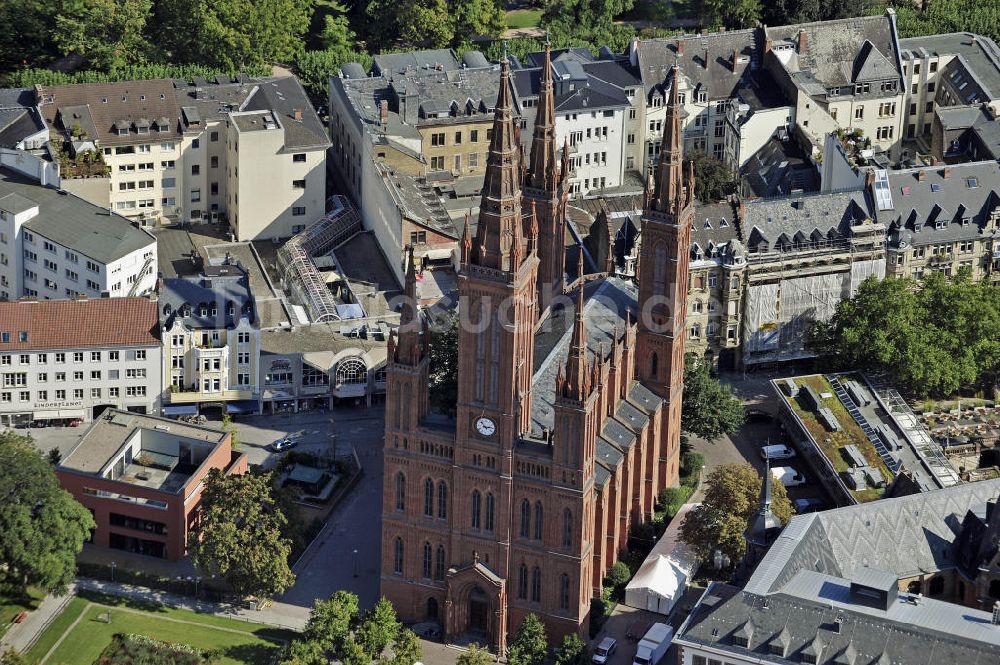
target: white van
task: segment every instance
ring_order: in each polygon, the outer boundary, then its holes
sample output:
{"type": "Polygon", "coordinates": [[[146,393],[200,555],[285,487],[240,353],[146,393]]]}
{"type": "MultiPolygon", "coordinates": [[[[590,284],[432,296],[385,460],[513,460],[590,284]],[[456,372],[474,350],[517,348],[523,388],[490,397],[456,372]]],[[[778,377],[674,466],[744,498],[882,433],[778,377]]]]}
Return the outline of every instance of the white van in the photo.
{"type": "Polygon", "coordinates": [[[800,486],[806,483],[805,477],[792,467],[772,467],[771,472],[774,478],[780,482],[786,487],[800,486]]]}
{"type": "Polygon", "coordinates": [[[787,459],[795,457],[795,451],[788,446],[781,444],[775,445],[766,445],[761,448],[761,458],[764,460],[768,460],[787,459]]]}

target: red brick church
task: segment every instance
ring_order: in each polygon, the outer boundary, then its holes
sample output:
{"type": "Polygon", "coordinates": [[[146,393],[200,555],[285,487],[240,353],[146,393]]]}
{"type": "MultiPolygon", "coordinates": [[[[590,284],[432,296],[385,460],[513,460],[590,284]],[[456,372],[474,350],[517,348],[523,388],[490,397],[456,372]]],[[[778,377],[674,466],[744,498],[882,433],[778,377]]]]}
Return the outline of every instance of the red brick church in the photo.
{"type": "Polygon", "coordinates": [[[381,589],[403,619],[440,621],[449,640],[466,636],[505,652],[508,636],[529,612],[541,617],[553,642],[570,632],[585,633],[592,598],[600,594],[602,579],[624,547],[631,523],[651,518],[656,493],[677,482],[688,260],[693,210],[693,172],[684,177],[677,87],[673,85],[658,171],[646,194],[638,284],[603,274],[584,275],[582,257],[574,281],[563,287],[568,164],[566,148],[558,165],[552,75],[547,52],[528,168],[516,137],[512,113],[509,65],[504,61],[477,226],[466,230],[461,244],[459,361],[457,417],[452,419],[428,412],[428,334],[415,307],[412,260],[399,335],[390,341],[387,387],[381,589]]]}

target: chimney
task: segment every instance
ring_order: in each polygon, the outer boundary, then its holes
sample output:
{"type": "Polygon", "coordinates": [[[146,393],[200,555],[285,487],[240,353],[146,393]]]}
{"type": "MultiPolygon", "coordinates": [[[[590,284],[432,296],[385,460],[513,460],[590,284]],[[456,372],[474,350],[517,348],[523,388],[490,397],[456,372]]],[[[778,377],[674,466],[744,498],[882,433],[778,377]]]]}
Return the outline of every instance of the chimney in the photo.
{"type": "Polygon", "coordinates": [[[676,54],[681,57],[684,53],[684,42],[679,38],[676,42],[676,54]]]}
{"type": "Polygon", "coordinates": [[[299,109],[294,109],[292,115],[295,121],[301,121],[302,119],[302,111],[299,109]]]}
{"type": "Polygon", "coordinates": [[[996,601],[994,604],[992,614],[992,625],[996,626],[1000,626],[1000,601],[996,601]]]}
{"type": "Polygon", "coordinates": [[[738,52],[734,49],[731,56],[731,63],[732,71],[736,73],[738,62],[738,52]]]}
{"type": "Polygon", "coordinates": [[[706,70],[708,68],[708,64],[709,52],[708,48],[705,48],[703,52],[703,65],[706,70]]]}
{"type": "Polygon", "coordinates": [[[875,179],[875,175],[873,170],[869,170],[866,172],[865,183],[865,187],[870,188],[874,185],[875,179]]]}
{"type": "Polygon", "coordinates": [[[916,176],[918,181],[924,181],[926,178],[926,174],[925,170],[922,169],[917,172],[916,176]]]}
{"type": "Polygon", "coordinates": [[[941,171],[942,178],[947,179],[950,177],[951,172],[950,168],[946,167],[941,171]]]}
{"type": "Polygon", "coordinates": [[[767,38],[765,42],[764,48],[764,52],[767,53],[772,51],[773,49],[773,40],[769,38],[767,38]]]}
{"type": "Polygon", "coordinates": [[[388,117],[388,100],[384,99],[380,101],[380,123],[384,132],[387,129],[388,117]]]}
{"type": "Polygon", "coordinates": [[[808,38],[807,34],[805,30],[800,30],[798,36],[798,53],[803,55],[806,51],[808,46],[808,38]]]}

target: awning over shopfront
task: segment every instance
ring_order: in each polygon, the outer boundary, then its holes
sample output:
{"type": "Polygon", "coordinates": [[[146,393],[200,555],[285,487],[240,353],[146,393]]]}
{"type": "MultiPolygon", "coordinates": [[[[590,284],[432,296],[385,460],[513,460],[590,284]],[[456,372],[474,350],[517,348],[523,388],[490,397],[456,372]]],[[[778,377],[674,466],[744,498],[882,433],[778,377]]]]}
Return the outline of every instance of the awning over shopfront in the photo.
{"type": "Polygon", "coordinates": [[[84,410],[80,409],[64,409],[62,410],[41,411],[33,413],[33,419],[38,420],[66,419],[79,418],[84,418],[85,414],[84,410]]]}
{"type": "Polygon", "coordinates": [[[257,402],[252,400],[240,400],[242,401],[228,402],[226,404],[226,412],[229,414],[253,414],[258,412],[259,406],[257,402]]]}
{"type": "Polygon", "coordinates": [[[163,414],[165,416],[174,416],[197,415],[198,411],[197,405],[169,405],[162,408],[163,414]]]}

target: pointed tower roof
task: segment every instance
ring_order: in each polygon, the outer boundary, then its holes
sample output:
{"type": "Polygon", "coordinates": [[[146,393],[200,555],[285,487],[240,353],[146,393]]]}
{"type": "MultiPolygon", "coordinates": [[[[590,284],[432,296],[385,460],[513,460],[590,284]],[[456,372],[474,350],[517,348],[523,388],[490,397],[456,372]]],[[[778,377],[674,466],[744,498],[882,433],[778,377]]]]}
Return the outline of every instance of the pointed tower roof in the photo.
{"type": "Polygon", "coordinates": [[[518,261],[515,243],[521,243],[522,235],[521,197],[519,184],[520,166],[520,149],[517,143],[513,120],[509,63],[504,59],[501,63],[501,81],[495,111],[494,121],[483,186],[475,251],[471,263],[485,267],[508,272],[517,271],[518,261]]]}
{"type": "Polygon", "coordinates": [[[527,180],[527,186],[538,189],[554,190],[556,186],[555,165],[558,158],[558,149],[555,133],[555,111],[551,56],[551,44],[547,41],[545,45],[545,55],[541,73],[540,88],[530,156],[530,169],[527,180]]]}
{"type": "Polygon", "coordinates": [[[578,257],[578,280],[579,286],[576,299],[572,337],[567,362],[567,397],[579,400],[584,400],[589,392],[590,376],[588,371],[587,342],[584,314],[585,305],[583,273],[583,267],[582,247],[578,257]]]}
{"type": "Polygon", "coordinates": [[[773,498],[772,487],[772,476],[770,468],[770,460],[767,459],[760,495],[758,512],[745,533],[745,538],[749,544],[764,547],[771,546],[781,529],[780,519],[775,515],[772,509],[773,498]]]}
{"type": "Polygon", "coordinates": [[[662,212],[677,213],[676,207],[681,195],[683,185],[681,107],[679,100],[679,90],[681,75],[679,66],[673,65],[671,72],[672,80],[666,115],[654,190],[650,207],[654,210],[662,212]]]}
{"type": "Polygon", "coordinates": [[[422,356],[422,346],[420,342],[420,335],[422,327],[418,314],[418,304],[416,290],[416,279],[413,247],[408,246],[406,256],[407,266],[403,301],[400,316],[400,324],[398,330],[398,340],[395,347],[395,358],[396,362],[408,364],[415,364],[419,362],[422,356]]]}

